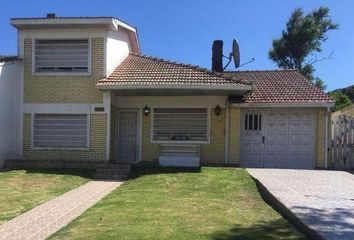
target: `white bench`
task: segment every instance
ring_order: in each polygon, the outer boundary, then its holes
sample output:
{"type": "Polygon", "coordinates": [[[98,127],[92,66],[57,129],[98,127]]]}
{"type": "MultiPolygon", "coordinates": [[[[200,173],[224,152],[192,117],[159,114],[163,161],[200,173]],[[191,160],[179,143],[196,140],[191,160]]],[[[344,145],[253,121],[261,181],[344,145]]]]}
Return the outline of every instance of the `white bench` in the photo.
{"type": "Polygon", "coordinates": [[[191,144],[162,144],[159,159],[159,165],[162,166],[186,167],[199,167],[200,165],[200,147],[199,145],[191,144]]]}

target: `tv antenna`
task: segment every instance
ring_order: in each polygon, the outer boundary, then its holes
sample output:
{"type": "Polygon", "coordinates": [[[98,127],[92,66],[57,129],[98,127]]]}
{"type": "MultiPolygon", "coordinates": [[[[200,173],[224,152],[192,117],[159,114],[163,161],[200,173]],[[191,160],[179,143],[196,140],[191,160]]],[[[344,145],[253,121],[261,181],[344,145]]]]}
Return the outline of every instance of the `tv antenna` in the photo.
{"type": "Polygon", "coordinates": [[[230,56],[222,56],[229,60],[227,64],[226,65],[223,70],[225,70],[231,62],[233,58],[235,67],[237,69],[245,65],[255,61],[255,58],[253,58],[249,61],[245,63],[241,64],[240,63],[240,54],[239,45],[236,39],[233,39],[232,46],[232,52],[228,55],[230,56]]]}

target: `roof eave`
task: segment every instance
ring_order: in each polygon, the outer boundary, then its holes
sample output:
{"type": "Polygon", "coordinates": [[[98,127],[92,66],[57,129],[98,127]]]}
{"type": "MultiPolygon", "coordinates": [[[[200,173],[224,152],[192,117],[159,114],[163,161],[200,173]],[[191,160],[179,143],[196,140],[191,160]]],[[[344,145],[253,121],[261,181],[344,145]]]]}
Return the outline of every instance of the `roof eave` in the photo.
{"type": "Polygon", "coordinates": [[[274,108],[272,107],[281,108],[290,108],[288,107],[295,108],[330,108],[334,107],[334,103],[318,102],[313,102],[311,103],[233,103],[230,105],[234,107],[247,108],[274,108]]]}
{"type": "Polygon", "coordinates": [[[55,26],[56,27],[100,27],[105,28],[109,30],[113,30],[117,31],[119,26],[130,31],[136,33],[136,29],[133,27],[117,19],[108,17],[106,18],[55,18],[51,19],[49,18],[27,19],[10,19],[10,24],[18,29],[23,29],[40,28],[51,27],[55,26]]]}
{"type": "Polygon", "coordinates": [[[97,87],[102,90],[105,89],[137,89],[214,89],[225,89],[246,90],[252,90],[252,86],[248,85],[219,85],[197,84],[137,84],[115,85],[111,85],[99,83],[98,82],[97,87]]]}
{"type": "Polygon", "coordinates": [[[248,85],[195,85],[177,84],[173,85],[169,84],[163,85],[159,84],[139,85],[132,84],[126,85],[105,85],[98,83],[97,86],[100,90],[114,90],[135,89],[155,89],[155,90],[159,89],[163,90],[170,89],[176,89],[197,90],[233,90],[250,91],[252,90],[252,86],[248,85]]]}

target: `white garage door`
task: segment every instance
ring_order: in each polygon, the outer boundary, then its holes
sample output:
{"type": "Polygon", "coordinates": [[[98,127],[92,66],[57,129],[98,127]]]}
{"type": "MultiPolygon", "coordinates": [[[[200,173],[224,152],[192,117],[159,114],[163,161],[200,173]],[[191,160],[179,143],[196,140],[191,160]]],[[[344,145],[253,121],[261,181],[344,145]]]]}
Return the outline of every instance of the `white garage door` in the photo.
{"type": "Polygon", "coordinates": [[[245,167],[285,168],[297,168],[310,169],[314,168],[314,112],[310,110],[244,110],[242,116],[241,123],[241,165],[245,167]]]}

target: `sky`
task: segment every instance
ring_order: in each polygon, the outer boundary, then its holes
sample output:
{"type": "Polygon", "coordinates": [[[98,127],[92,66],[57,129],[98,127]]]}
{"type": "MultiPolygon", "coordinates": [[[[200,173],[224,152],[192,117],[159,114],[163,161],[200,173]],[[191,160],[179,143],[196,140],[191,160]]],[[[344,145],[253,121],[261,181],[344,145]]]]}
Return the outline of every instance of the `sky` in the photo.
{"type": "Polygon", "coordinates": [[[207,68],[211,68],[211,48],[213,40],[219,39],[224,41],[224,54],[227,55],[231,50],[232,39],[236,38],[240,44],[241,65],[255,57],[255,61],[240,68],[239,70],[252,70],[277,69],[276,65],[268,58],[268,52],[271,47],[272,40],[279,37],[289,17],[295,8],[302,7],[306,13],[321,6],[326,6],[330,8],[330,14],[334,22],[339,23],[339,29],[328,33],[328,39],[322,46],[323,51],[317,54],[317,58],[327,57],[333,52],[332,59],[315,63],[316,70],[315,75],[324,80],[327,85],[327,91],[344,87],[354,84],[354,0],[335,0],[329,1],[309,0],[221,0],[217,1],[213,0],[130,0],[126,1],[116,0],[10,0],[0,8],[0,54],[16,54],[16,29],[9,24],[10,17],[43,17],[51,11],[59,16],[114,16],[138,28],[139,39],[142,53],[175,61],[198,65],[207,68]]]}

